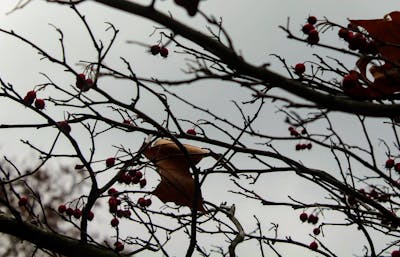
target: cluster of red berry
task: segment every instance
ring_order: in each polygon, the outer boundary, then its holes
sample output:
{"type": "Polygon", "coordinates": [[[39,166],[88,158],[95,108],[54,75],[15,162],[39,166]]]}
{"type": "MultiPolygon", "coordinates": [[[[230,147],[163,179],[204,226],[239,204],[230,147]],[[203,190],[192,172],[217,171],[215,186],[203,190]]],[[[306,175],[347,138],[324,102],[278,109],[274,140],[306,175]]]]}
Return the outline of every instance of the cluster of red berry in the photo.
{"type": "Polygon", "coordinates": [[[127,185],[132,184],[139,184],[140,186],[140,188],[144,188],[146,186],[147,182],[148,181],[144,178],[143,177],[143,173],[140,171],[132,170],[128,170],[130,171],[121,172],[120,176],[118,177],[118,181],[119,183],[123,183],[127,185]]]}
{"type": "MultiPolygon", "coordinates": [[[[306,134],[307,134],[306,128],[305,130],[304,128],[300,131],[302,132],[298,132],[294,127],[290,126],[288,129],[290,133],[290,135],[296,137],[300,137],[301,134],[305,135],[306,134]]],[[[307,149],[310,150],[312,148],[312,144],[310,143],[297,143],[295,146],[296,151],[307,149]]]]}
{"type": "Polygon", "coordinates": [[[349,24],[347,28],[340,28],[338,32],[338,36],[342,39],[346,41],[350,50],[358,51],[363,54],[367,54],[374,55],[378,54],[378,49],[376,43],[373,39],[368,38],[365,36],[360,32],[359,32],[357,27],[352,25],[353,24],[349,24]]]}
{"type": "Polygon", "coordinates": [[[190,16],[194,16],[197,12],[199,1],[200,0],[177,0],[173,1],[178,5],[181,6],[187,10],[187,11],[190,16]]]}
{"type": "Polygon", "coordinates": [[[314,16],[309,16],[307,20],[307,22],[302,28],[302,32],[307,35],[307,42],[312,45],[317,44],[319,41],[319,33],[316,29],[314,25],[317,23],[317,18],[314,16]]]}
{"type": "Polygon", "coordinates": [[[395,160],[391,158],[390,158],[386,160],[385,164],[385,168],[390,169],[394,168],[394,170],[400,173],[400,162],[395,163],[395,160]]]}
{"type": "Polygon", "coordinates": [[[168,56],[169,52],[167,48],[165,47],[161,47],[158,45],[153,45],[150,48],[150,52],[154,55],[158,55],[159,53],[162,57],[166,58],[168,56]]]}
{"type": "Polygon", "coordinates": [[[40,110],[43,110],[45,107],[45,103],[44,99],[38,98],[36,98],[36,91],[32,90],[30,91],[28,91],[23,100],[25,105],[32,105],[34,102],[35,107],[40,110]]]}
{"type": "Polygon", "coordinates": [[[86,78],[85,74],[81,73],[82,74],[78,74],[76,78],[76,87],[83,92],[85,92],[89,90],[89,89],[93,87],[93,83],[94,83],[92,79],[90,78],[86,78]]]}
{"type": "MultiPolygon", "coordinates": [[[[317,224],[319,219],[318,216],[317,216],[313,214],[309,214],[309,216],[306,212],[302,212],[299,217],[302,222],[306,222],[306,221],[311,224],[315,225],[317,224]]],[[[315,241],[314,241],[310,243],[309,247],[313,250],[317,250],[318,248],[318,243],[315,241]]],[[[320,234],[321,232],[320,228],[319,227],[315,227],[313,230],[313,234],[316,236],[320,234]]]]}
{"type": "MultiPolygon", "coordinates": [[[[82,215],[82,211],[78,208],[74,208],[76,209],[70,207],[66,208],[68,207],[64,204],[60,204],[58,208],[58,212],[61,214],[65,214],[70,217],[73,216],[77,219],[80,219],[82,215]]],[[[89,221],[93,220],[94,216],[94,214],[91,210],[88,214],[87,218],[89,221]]]]}

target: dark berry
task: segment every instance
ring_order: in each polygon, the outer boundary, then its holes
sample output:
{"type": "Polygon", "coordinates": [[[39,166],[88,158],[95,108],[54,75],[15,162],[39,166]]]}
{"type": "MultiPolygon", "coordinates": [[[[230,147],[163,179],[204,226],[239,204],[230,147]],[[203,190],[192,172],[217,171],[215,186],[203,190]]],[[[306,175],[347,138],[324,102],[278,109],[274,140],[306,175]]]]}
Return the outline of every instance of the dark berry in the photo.
{"type": "Polygon", "coordinates": [[[294,69],[296,74],[299,75],[303,74],[304,73],[306,68],[305,67],[304,63],[298,63],[296,64],[294,69]]]}
{"type": "Polygon", "coordinates": [[[313,25],[316,24],[317,20],[318,19],[314,16],[309,16],[307,20],[308,23],[313,25]]]}

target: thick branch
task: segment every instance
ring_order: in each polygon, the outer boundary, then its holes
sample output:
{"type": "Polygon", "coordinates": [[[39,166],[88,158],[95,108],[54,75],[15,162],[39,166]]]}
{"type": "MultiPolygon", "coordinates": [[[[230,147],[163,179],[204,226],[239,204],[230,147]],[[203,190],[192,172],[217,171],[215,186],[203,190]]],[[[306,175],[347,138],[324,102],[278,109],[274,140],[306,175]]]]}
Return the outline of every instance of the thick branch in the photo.
{"type": "Polygon", "coordinates": [[[210,37],[156,10],[151,6],[144,6],[125,0],[95,0],[96,2],[149,19],[171,29],[174,33],[183,37],[197,44],[216,56],[223,62],[240,74],[250,76],[268,83],[272,86],[281,88],[318,105],[322,108],[350,113],[354,113],[362,115],[378,117],[391,117],[400,116],[400,104],[377,104],[353,99],[343,96],[335,96],[329,95],[319,92],[307,87],[299,82],[282,76],[263,67],[257,67],[248,63],[241,57],[236,54],[233,50],[210,37]]]}
{"type": "Polygon", "coordinates": [[[102,248],[89,244],[83,244],[78,240],[65,236],[46,231],[28,223],[11,218],[4,215],[0,215],[0,232],[14,236],[27,241],[37,246],[60,254],[64,256],[77,257],[118,257],[125,256],[116,253],[111,250],[106,248],[102,248]]]}

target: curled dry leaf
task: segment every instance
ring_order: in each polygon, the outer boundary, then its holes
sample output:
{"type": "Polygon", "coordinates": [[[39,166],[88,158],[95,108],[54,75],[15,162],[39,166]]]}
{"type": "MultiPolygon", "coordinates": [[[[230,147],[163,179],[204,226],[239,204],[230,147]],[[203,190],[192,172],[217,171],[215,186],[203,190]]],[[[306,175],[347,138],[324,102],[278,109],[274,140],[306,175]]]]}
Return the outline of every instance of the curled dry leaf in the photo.
{"type": "MultiPolygon", "coordinates": [[[[163,202],[173,202],[178,205],[183,206],[193,207],[195,189],[194,180],[190,172],[190,164],[189,159],[173,141],[166,139],[158,139],[152,146],[148,147],[144,150],[144,156],[154,163],[158,170],[161,180],[159,184],[152,194],[156,196],[163,202]]],[[[205,156],[209,154],[209,151],[195,146],[184,144],[191,162],[195,165],[205,156]]],[[[197,200],[197,210],[204,212],[203,199],[199,189],[197,200]]]]}
{"type": "Polygon", "coordinates": [[[400,12],[396,11],[385,15],[383,19],[361,20],[350,20],[351,23],[355,25],[363,28],[368,32],[369,36],[375,40],[379,55],[388,62],[382,65],[373,64],[369,70],[370,73],[374,79],[372,82],[367,80],[367,65],[371,63],[372,58],[368,57],[361,57],[356,64],[360,72],[360,76],[367,86],[357,90],[356,94],[350,95],[351,96],[368,99],[380,99],[389,97],[395,93],[400,92],[400,74],[399,70],[400,60],[400,12]]]}

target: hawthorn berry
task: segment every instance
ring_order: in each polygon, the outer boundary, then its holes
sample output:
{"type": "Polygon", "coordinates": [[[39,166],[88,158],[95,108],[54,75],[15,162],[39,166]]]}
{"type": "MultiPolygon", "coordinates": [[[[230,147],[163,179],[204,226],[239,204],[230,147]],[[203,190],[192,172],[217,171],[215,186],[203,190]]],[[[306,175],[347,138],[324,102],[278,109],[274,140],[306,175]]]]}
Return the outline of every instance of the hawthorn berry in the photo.
{"type": "Polygon", "coordinates": [[[106,161],[106,166],[107,168],[113,166],[115,164],[115,160],[117,160],[113,157],[109,157],[111,158],[107,158],[106,161]]]}
{"type": "Polygon", "coordinates": [[[400,163],[396,163],[394,166],[395,171],[400,172],[400,163]]]}
{"type": "Polygon", "coordinates": [[[302,222],[303,222],[307,221],[308,217],[307,213],[303,212],[304,213],[301,213],[299,217],[302,222]]]}
{"type": "Polygon", "coordinates": [[[91,210],[88,214],[87,218],[90,222],[91,221],[94,219],[94,214],[91,210]]]}
{"type": "Polygon", "coordinates": [[[60,206],[59,204],[58,211],[59,213],[63,213],[67,210],[66,205],[62,204],[60,206]]]}
{"type": "Polygon", "coordinates": [[[317,224],[319,219],[316,215],[310,214],[308,217],[308,223],[317,224]]]}
{"type": "Polygon", "coordinates": [[[320,232],[320,228],[316,227],[318,228],[314,228],[313,230],[313,234],[315,235],[319,235],[321,231],[320,232]]]}
{"type": "Polygon", "coordinates": [[[146,199],[142,197],[139,198],[137,204],[138,202],[139,206],[144,207],[146,207],[146,199]]]}
{"type": "Polygon", "coordinates": [[[109,195],[113,195],[118,193],[118,191],[114,188],[109,188],[111,189],[107,189],[109,190],[107,191],[109,195]]]}
{"type": "Polygon", "coordinates": [[[116,213],[116,215],[118,218],[122,218],[124,213],[124,210],[118,209],[116,213]]]}
{"type": "Polygon", "coordinates": [[[35,101],[35,106],[36,108],[41,110],[45,108],[45,101],[42,99],[37,98],[35,101]]]}
{"type": "Polygon", "coordinates": [[[315,30],[315,28],[312,24],[308,23],[304,25],[303,24],[302,31],[303,33],[307,35],[308,35],[310,31],[315,30]]]}
{"type": "Polygon", "coordinates": [[[117,198],[115,197],[110,197],[108,201],[109,206],[110,208],[114,208],[116,209],[119,204],[119,202],[117,198]]]}
{"type": "Polygon", "coordinates": [[[110,222],[111,226],[113,227],[117,227],[119,224],[119,220],[117,218],[113,218],[110,222]]]}
{"type": "Polygon", "coordinates": [[[317,18],[314,16],[309,16],[307,20],[308,23],[313,25],[317,23],[317,18]]]}
{"type": "Polygon", "coordinates": [[[140,183],[141,178],[138,176],[133,176],[132,178],[132,182],[133,184],[137,184],[140,183]]]}
{"type": "Polygon", "coordinates": [[[20,207],[27,205],[28,201],[28,198],[24,196],[23,196],[19,199],[18,204],[20,207]]]}
{"type": "Polygon", "coordinates": [[[391,257],[400,257],[400,250],[394,250],[393,252],[392,250],[391,257]]]}
{"type": "Polygon", "coordinates": [[[154,55],[156,55],[160,53],[161,47],[158,45],[152,45],[150,48],[150,52],[154,55]]]}
{"type": "Polygon", "coordinates": [[[309,249],[316,250],[318,249],[318,245],[316,241],[312,241],[314,242],[311,242],[309,246],[311,248],[309,249]]]}
{"type": "Polygon", "coordinates": [[[68,125],[68,121],[59,121],[61,122],[57,122],[58,126],[59,126],[60,130],[67,134],[69,134],[71,130],[71,128],[69,124],[68,125]]]}
{"type": "Polygon", "coordinates": [[[347,41],[349,36],[350,31],[348,29],[344,28],[340,28],[338,32],[338,36],[343,39],[347,41]]]}
{"type": "Polygon", "coordinates": [[[145,200],[145,207],[148,207],[152,204],[152,200],[149,198],[145,200]]]}
{"type": "Polygon", "coordinates": [[[123,211],[123,215],[125,218],[129,218],[131,215],[131,214],[130,210],[125,210],[123,211]]]}
{"type": "Polygon", "coordinates": [[[186,133],[192,135],[194,135],[195,137],[196,133],[196,132],[194,128],[191,128],[187,130],[186,133]]]}
{"type": "Polygon", "coordinates": [[[317,30],[315,29],[314,29],[310,31],[307,38],[308,43],[311,45],[317,44],[319,41],[319,34],[317,30]]]}
{"type": "Polygon", "coordinates": [[[296,74],[298,75],[302,75],[305,71],[305,67],[304,63],[297,63],[294,68],[296,74]]]}
{"type": "Polygon", "coordinates": [[[123,250],[124,249],[124,245],[120,242],[118,241],[114,243],[115,251],[119,252],[123,250]]]}
{"type": "Polygon", "coordinates": [[[165,47],[161,47],[160,50],[160,55],[165,58],[168,56],[169,52],[167,48],[165,47]]]}
{"type": "Polygon", "coordinates": [[[306,143],[306,148],[310,150],[312,147],[312,143],[308,143],[307,145],[306,143]]]}
{"type": "Polygon", "coordinates": [[[389,169],[393,168],[395,164],[395,160],[390,158],[386,160],[385,164],[385,168],[389,169]]]}
{"type": "Polygon", "coordinates": [[[146,186],[147,182],[148,181],[144,178],[139,181],[140,188],[144,188],[146,186]]]}
{"type": "Polygon", "coordinates": [[[297,143],[295,147],[296,151],[303,149],[302,148],[302,144],[298,143],[298,145],[297,143]]]}
{"type": "Polygon", "coordinates": [[[34,101],[36,97],[36,92],[33,90],[29,91],[28,91],[23,100],[25,105],[29,105],[33,104],[34,101]]]}
{"type": "Polygon", "coordinates": [[[70,207],[66,209],[66,213],[68,216],[72,216],[74,213],[74,209],[73,209],[70,207]]]}
{"type": "Polygon", "coordinates": [[[81,210],[77,208],[77,210],[76,208],[73,212],[73,216],[77,219],[79,219],[82,215],[82,214],[81,210]]]}

